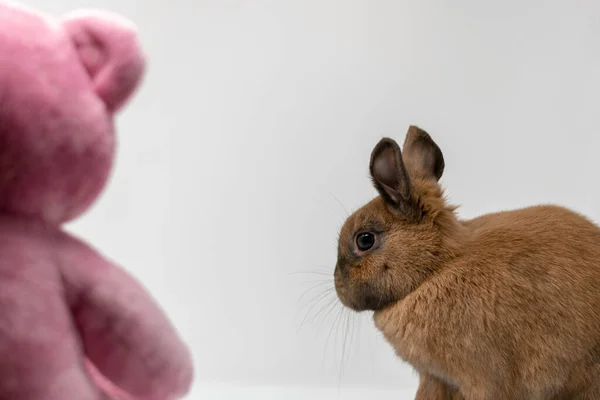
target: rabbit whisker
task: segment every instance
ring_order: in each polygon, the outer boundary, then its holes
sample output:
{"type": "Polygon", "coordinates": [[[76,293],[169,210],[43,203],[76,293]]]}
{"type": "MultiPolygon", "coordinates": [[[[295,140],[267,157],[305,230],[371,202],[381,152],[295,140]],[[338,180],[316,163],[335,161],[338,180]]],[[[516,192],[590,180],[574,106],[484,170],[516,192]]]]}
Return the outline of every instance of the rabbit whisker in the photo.
{"type": "Polygon", "coordinates": [[[304,309],[308,304],[312,304],[308,309],[303,319],[298,328],[298,332],[306,322],[309,317],[311,313],[320,302],[328,296],[332,294],[333,288],[329,288],[327,289],[326,289],[319,295],[309,303],[308,303],[301,309],[304,309]]]}

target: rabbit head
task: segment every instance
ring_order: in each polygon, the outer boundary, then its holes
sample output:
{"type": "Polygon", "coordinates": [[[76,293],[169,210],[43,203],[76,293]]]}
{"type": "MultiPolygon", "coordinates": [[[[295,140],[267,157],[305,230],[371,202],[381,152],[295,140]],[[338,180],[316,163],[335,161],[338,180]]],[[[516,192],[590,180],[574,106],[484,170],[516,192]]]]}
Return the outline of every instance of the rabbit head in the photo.
{"type": "Polygon", "coordinates": [[[444,170],[444,158],[440,149],[427,132],[413,125],[408,130],[402,151],[397,143],[389,138],[383,138],[372,151],[369,167],[373,185],[380,195],[348,217],[341,230],[338,243],[338,259],[334,274],[337,294],[344,305],[356,311],[381,309],[405,297],[439,267],[454,250],[453,243],[459,226],[453,212],[453,208],[446,205],[439,182],[444,170]]]}

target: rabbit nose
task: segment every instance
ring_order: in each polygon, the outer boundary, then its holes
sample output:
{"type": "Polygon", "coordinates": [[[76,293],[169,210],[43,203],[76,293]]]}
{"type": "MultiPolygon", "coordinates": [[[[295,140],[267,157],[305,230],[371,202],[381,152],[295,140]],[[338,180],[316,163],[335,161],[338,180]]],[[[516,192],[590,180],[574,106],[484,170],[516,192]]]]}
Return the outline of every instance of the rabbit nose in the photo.
{"type": "Polygon", "coordinates": [[[340,277],[346,280],[349,279],[351,266],[356,260],[343,252],[339,251],[338,254],[336,266],[336,271],[339,271],[340,277]]]}
{"type": "Polygon", "coordinates": [[[348,268],[344,267],[345,263],[340,263],[339,260],[336,264],[334,272],[334,278],[337,280],[343,279],[347,279],[348,277],[348,268]]]}
{"type": "Polygon", "coordinates": [[[337,263],[334,272],[334,284],[335,290],[339,298],[342,299],[345,297],[345,283],[341,273],[341,271],[338,264],[337,263]]]}

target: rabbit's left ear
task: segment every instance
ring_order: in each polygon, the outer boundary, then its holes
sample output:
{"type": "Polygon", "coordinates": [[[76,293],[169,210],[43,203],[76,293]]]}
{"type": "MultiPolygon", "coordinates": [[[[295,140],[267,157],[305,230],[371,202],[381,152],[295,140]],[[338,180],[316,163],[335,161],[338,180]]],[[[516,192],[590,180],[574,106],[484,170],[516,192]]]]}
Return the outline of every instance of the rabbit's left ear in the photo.
{"type": "Polygon", "coordinates": [[[421,213],[417,203],[412,195],[412,189],[409,176],[404,164],[400,148],[396,142],[389,138],[383,138],[374,148],[371,155],[370,166],[370,170],[371,176],[374,186],[390,208],[412,221],[420,219],[421,213]]]}

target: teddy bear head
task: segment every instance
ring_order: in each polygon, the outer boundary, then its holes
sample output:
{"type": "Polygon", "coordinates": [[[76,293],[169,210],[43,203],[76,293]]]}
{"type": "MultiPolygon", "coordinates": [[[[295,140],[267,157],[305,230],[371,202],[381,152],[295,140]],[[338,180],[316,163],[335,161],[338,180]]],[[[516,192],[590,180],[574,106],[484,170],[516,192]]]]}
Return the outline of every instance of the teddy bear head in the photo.
{"type": "Polygon", "coordinates": [[[61,19],[49,17],[20,6],[1,4],[0,8],[0,212],[35,219],[58,225],[73,219],[85,211],[96,199],[104,187],[111,171],[115,152],[114,116],[136,90],[144,74],[145,60],[134,26],[122,17],[104,12],[89,11],[70,14],[61,19]]]}

